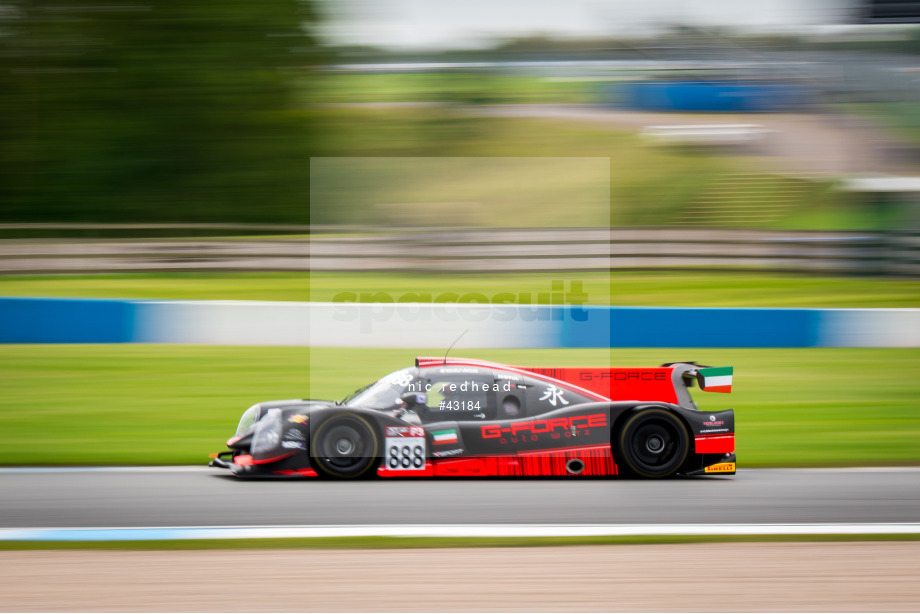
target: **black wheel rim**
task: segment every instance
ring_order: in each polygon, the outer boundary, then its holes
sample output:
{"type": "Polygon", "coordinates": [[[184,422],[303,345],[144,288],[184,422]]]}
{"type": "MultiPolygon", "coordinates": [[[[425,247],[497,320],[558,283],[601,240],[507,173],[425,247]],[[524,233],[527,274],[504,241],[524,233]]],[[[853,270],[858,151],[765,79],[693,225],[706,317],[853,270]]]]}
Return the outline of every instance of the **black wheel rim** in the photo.
{"type": "Polygon", "coordinates": [[[686,432],[676,420],[667,415],[653,415],[639,420],[630,426],[626,439],[627,452],[631,465],[642,473],[652,476],[667,475],[677,470],[686,456],[687,451],[686,432]]]}
{"type": "Polygon", "coordinates": [[[362,473],[374,460],[374,435],[363,422],[352,418],[340,418],[334,420],[323,428],[315,442],[314,456],[324,468],[344,476],[362,473]]]}

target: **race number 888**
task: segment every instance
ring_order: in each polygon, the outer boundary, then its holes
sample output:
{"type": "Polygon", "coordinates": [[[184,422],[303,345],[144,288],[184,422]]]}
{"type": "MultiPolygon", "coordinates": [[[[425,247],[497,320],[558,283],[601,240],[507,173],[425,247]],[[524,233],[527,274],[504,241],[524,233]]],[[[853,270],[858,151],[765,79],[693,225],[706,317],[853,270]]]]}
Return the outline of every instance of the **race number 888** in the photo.
{"type": "Polygon", "coordinates": [[[395,471],[404,471],[423,470],[425,467],[425,438],[402,438],[387,438],[387,459],[386,464],[388,470],[395,471]]]}
{"type": "Polygon", "coordinates": [[[412,446],[405,445],[401,446],[394,446],[390,448],[388,460],[388,468],[393,469],[399,469],[422,468],[424,465],[424,459],[421,446],[412,446]]]}

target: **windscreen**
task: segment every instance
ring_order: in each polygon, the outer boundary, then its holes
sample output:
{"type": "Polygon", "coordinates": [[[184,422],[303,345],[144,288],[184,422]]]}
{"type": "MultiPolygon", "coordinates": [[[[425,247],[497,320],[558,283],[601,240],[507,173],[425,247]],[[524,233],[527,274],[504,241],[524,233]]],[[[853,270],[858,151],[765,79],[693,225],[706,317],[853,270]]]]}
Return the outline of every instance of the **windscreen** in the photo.
{"type": "Polygon", "coordinates": [[[253,425],[257,418],[260,404],[255,404],[245,411],[241,418],[236,432],[236,436],[240,436],[253,425]]]}
{"type": "Polygon", "coordinates": [[[411,387],[419,385],[418,378],[418,370],[413,366],[393,373],[389,374],[345,401],[345,405],[365,407],[373,409],[387,409],[396,408],[399,404],[399,398],[407,392],[416,391],[411,387]]]}

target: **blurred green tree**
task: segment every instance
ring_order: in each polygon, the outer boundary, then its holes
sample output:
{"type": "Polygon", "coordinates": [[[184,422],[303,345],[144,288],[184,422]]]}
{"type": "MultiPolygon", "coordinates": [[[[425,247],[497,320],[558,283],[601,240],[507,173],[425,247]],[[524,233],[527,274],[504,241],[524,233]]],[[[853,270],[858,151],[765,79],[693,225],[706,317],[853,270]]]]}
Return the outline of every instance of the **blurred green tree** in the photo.
{"type": "Polygon", "coordinates": [[[157,1],[143,4],[122,0],[67,1],[0,0],[0,219],[7,221],[211,221],[308,222],[309,147],[314,134],[306,114],[295,107],[295,99],[303,100],[316,47],[308,30],[315,19],[312,5],[301,0],[223,0],[219,2],[157,1]]]}

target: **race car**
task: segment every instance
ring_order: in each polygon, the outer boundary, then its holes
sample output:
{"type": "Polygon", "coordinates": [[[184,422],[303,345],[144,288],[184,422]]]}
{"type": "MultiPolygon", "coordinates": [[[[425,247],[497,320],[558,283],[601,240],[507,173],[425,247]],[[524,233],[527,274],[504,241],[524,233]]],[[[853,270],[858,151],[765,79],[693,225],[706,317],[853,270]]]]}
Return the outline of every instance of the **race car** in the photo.
{"type": "Polygon", "coordinates": [[[706,367],[690,362],[669,363],[655,368],[537,368],[513,366],[471,359],[419,357],[413,366],[391,373],[339,401],[293,400],[261,402],[245,411],[226,451],[213,455],[209,466],[227,468],[236,476],[276,476],[349,479],[405,477],[624,476],[661,479],[676,475],[735,474],[734,410],[701,412],[688,391],[696,383],[702,391],[730,392],[733,367],[706,367]]]}

